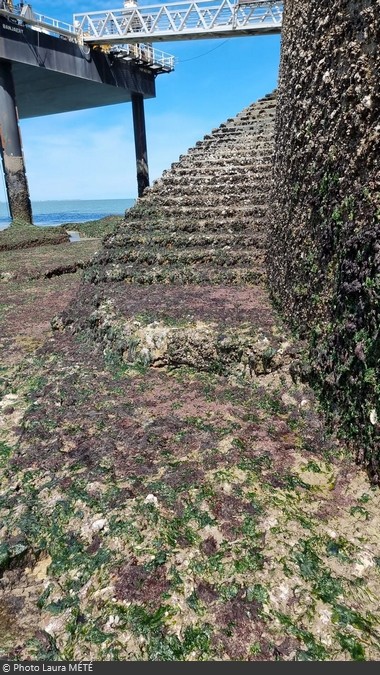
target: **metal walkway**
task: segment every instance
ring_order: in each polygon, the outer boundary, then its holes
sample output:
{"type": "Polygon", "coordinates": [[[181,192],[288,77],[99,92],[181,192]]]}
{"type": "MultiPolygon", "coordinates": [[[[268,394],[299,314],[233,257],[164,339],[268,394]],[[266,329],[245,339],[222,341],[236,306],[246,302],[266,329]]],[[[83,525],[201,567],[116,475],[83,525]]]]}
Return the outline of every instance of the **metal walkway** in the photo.
{"type": "Polygon", "coordinates": [[[268,0],[200,0],[196,2],[178,2],[145,6],[140,9],[136,7],[76,14],[74,16],[74,28],[83,34],[83,41],[89,44],[113,44],[170,41],[270,34],[281,33],[283,9],[283,2],[268,0]]]}

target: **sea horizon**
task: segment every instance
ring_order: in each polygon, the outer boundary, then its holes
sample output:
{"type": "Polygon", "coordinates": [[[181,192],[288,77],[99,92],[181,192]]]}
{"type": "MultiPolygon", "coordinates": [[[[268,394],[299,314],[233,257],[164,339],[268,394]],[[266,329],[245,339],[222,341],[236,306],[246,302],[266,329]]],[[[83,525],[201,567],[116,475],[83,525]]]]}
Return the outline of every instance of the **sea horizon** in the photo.
{"type": "MultiPolygon", "coordinates": [[[[64,224],[77,223],[100,219],[109,215],[124,215],[125,211],[133,206],[136,201],[135,197],[122,199],[83,199],[61,200],[57,199],[51,200],[32,200],[33,223],[37,226],[45,227],[50,226],[57,226],[64,224]]],[[[11,223],[7,202],[0,202],[0,230],[6,229],[11,223]]]]}

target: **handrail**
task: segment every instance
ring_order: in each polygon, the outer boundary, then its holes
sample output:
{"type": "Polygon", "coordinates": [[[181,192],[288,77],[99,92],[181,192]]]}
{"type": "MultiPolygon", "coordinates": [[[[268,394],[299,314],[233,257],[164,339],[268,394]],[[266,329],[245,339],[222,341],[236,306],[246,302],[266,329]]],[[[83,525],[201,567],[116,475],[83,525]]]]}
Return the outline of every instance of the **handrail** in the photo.
{"type": "Polygon", "coordinates": [[[73,14],[74,25],[83,32],[84,42],[93,43],[110,42],[116,44],[124,40],[130,42],[150,42],[170,40],[198,39],[202,38],[272,33],[280,33],[282,25],[283,2],[276,0],[236,0],[200,0],[196,2],[182,1],[145,6],[140,9],[136,7],[73,14]]]}
{"type": "Polygon", "coordinates": [[[125,44],[111,48],[110,53],[113,58],[118,58],[126,60],[130,60],[136,63],[150,67],[150,69],[157,73],[170,72],[174,70],[175,64],[175,57],[160,50],[153,48],[151,44],[140,43],[138,44],[125,44]]]}
{"type": "Polygon", "coordinates": [[[17,22],[17,23],[30,25],[31,28],[52,34],[71,38],[73,41],[80,42],[80,35],[73,25],[32,11],[23,13],[23,8],[28,6],[24,4],[23,6],[19,5],[14,6],[12,10],[0,8],[0,15],[6,18],[17,22]]]}

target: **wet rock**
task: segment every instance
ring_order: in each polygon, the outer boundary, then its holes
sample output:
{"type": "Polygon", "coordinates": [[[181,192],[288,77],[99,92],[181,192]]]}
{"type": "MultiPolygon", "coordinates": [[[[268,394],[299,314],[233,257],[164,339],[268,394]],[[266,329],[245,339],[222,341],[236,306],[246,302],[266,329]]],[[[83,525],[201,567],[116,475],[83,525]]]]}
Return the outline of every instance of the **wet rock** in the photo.
{"type": "Polygon", "coordinates": [[[0,574],[4,572],[5,570],[10,569],[18,565],[26,556],[29,550],[28,545],[22,541],[11,541],[5,542],[0,544],[0,574]]]}
{"type": "Polygon", "coordinates": [[[294,369],[294,375],[315,386],[332,427],[339,425],[375,481],[379,464],[380,430],[367,420],[371,409],[380,417],[379,338],[379,288],[380,260],[376,248],[380,237],[379,208],[379,165],[378,138],[379,116],[378,74],[380,67],[379,42],[379,2],[337,0],[332,11],[330,2],[296,0],[286,7],[283,31],[281,68],[277,108],[277,134],[270,216],[272,224],[268,239],[268,277],[273,296],[283,315],[308,344],[309,370],[294,369]]]}

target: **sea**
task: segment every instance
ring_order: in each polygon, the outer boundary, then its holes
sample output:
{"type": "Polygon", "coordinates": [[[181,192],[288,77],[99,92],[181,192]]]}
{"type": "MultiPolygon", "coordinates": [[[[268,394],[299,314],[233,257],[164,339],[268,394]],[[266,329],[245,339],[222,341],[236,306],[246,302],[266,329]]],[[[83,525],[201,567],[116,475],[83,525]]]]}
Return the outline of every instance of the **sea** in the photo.
{"type": "MultiPolygon", "coordinates": [[[[70,200],[32,201],[33,222],[37,226],[45,227],[48,226],[57,226],[63,224],[78,223],[93,220],[97,220],[109,215],[124,215],[125,211],[134,205],[136,199],[124,199],[70,200]]],[[[0,230],[6,229],[10,223],[10,218],[7,204],[0,201],[0,230]]]]}

